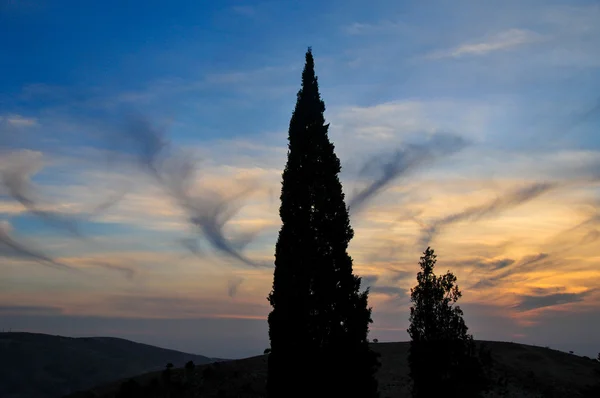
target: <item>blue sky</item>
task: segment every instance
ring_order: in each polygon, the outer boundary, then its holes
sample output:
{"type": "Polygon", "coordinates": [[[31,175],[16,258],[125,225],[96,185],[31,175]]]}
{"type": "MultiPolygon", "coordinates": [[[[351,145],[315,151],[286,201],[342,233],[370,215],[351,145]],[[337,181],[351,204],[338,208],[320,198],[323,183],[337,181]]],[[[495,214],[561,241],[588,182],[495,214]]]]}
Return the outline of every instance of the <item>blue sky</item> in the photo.
{"type": "Polygon", "coordinates": [[[476,338],[520,341],[594,354],[600,341],[598,273],[598,202],[600,94],[600,6],[594,1],[434,1],[426,3],[385,1],[218,1],[108,1],[104,2],[0,0],[0,135],[0,269],[0,323],[10,328],[71,335],[110,334],[212,356],[239,357],[261,352],[268,343],[266,323],[274,246],[279,226],[278,195],[286,153],[287,128],[299,86],[306,48],[312,45],[332,141],[343,164],[342,179],[349,204],[363,192],[372,193],[351,216],[356,234],[350,248],[355,270],[373,285],[374,322],[371,334],[381,340],[407,340],[408,293],[415,276],[422,243],[428,240],[439,254],[440,268],[451,268],[462,282],[467,321],[476,338]],[[167,325],[174,321],[203,326],[206,334],[175,335],[167,325]],[[196,175],[181,179],[188,157],[198,160],[196,175]],[[154,180],[144,160],[155,160],[163,180],[154,180]],[[149,158],[158,138],[171,145],[149,158]],[[248,345],[222,340],[226,329],[230,339],[248,339],[248,345]],[[567,327],[565,319],[583,324],[585,331],[567,327]],[[152,337],[147,333],[148,323],[155,325],[152,337]],[[251,329],[252,337],[235,334],[251,329]]]}

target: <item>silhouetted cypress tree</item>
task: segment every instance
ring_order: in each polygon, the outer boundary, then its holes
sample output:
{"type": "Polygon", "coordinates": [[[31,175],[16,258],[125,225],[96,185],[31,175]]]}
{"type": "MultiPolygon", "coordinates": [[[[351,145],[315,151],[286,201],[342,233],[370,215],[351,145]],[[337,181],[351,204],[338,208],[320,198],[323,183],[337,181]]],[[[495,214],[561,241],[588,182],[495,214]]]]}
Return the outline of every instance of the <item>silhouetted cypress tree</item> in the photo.
{"type": "Polygon", "coordinates": [[[271,349],[268,360],[269,370],[267,389],[270,398],[297,397],[355,397],[368,398],[377,396],[377,384],[374,375],[378,365],[377,356],[370,350],[367,339],[371,310],[368,306],[368,291],[360,293],[360,278],[353,274],[351,257],[347,253],[348,244],[353,235],[338,174],[341,170],[340,162],[328,137],[328,129],[324,117],[325,106],[320,97],[312,53],[309,47],[302,77],[302,87],[297,96],[296,106],[290,122],[288,161],[283,173],[280,214],[282,225],[276,246],[273,288],[268,298],[273,308],[268,320],[271,349]]]}
{"type": "Polygon", "coordinates": [[[463,318],[463,312],[456,302],[462,295],[456,283],[457,279],[450,271],[439,277],[434,272],[436,257],[434,250],[428,247],[420,259],[421,270],[417,275],[417,285],[411,291],[410,325],[408,332],[411,338],[409,357],[410,375],[413,381],[413,397],[449,396],[454,397],[477,397],[487,386],[487,380],[480,363],[475,354],[475,347],[473,337],[467,333],[468,329],[463,318]]]}

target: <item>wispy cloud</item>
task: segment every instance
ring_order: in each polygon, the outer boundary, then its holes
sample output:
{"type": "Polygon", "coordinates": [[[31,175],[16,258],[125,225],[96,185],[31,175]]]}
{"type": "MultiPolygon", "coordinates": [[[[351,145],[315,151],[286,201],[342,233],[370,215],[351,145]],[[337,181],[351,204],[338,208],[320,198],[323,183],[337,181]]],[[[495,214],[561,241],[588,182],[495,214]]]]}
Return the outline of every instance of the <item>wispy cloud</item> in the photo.
{"type": "Polygon", "coordinates": [[[48,224],[60,230],[66,231],[74,236],[82,237],[79,225],[81,221],[95,214],[101,213],[116,203],[124,194],[123,192],[98,205],[87,214],[72,214],[50,210],[45,210],[43,205],[38,204],[38,199],[33,198],[39,195],[34,195],[34,189],[29,178],[43,168],[42,154],[39,152],[25,150],[5,154],[0,164],[0,181],[4,187],[8,195],[20,203],[27,212],[41,219],[48,224]]]}
{"type": "Polygon", "coordinates": [[[48,256],[42,253],[38,250],[25,243],[19,242],[12,237],[10,233],[12,228],[10,224],[6,221],[2,221],[0,224],[0,257],[13,257],[31,260],[43,265],[53,268],[64,270],[77,271],[76,269],[59,262],[48,256]]]}
{"type": "Polygon", "coordinates": [[[231,306],[227,301],[205,297],[194,297],[178,295],[140,294],[116,294],[108,296],[104,302],[104,306],[116,310],[124,316],[140,317],[139,314],[152,314],[152,318],[215,318],[246,319],[265,319],[268,312],[268,303],[262,304],[256,304],[252,302],[236,302],[235,306],[231,306]]]}
{"type": "Polygon", "coordinates": [[[243,283],[244,279],[245,278],[237,277],[232,277],[228,282],[228,296],[232,298],[236,296],[238,292],[239,286],[243,283]]]}
{"type": "Polygon", "coordinates": [[[396,179],[418,167],[431,162],[444,156],[457,152],[464,148],[467,144],[466,140],[459,136],[451,134],[436,133],[430,137],[428,141],[423,144],[409,144],[396,151],[388,161],[382,159],[381,153],[366,163],[360,173],[364,175],[368,172],[377,171],[380,176],[376,178],[360,191],[357,191],[349,201],[348,207],[355,214],[369,200],[379,194],[390,184],[396,179]]]}
{"type": "Polygon", "coordinates": [[[509,50],[509,49],[534,43],[543,40],[545,37],[531,30],[513,28],[496,34],[483,41],[467,43],[463,44],[451,49],[436,51],[425,56],[430,59],[457,58],[468,56],[478,56],[487,54],[492,52],[509,50]]]}
{"type": "Polygon", "coordinates": [[[550,294],[528,295],[522,295],[518,297],[519,303],[513,307],[517,310],[523,312],[535,310],[549,307],[553,307],[573,303],[584,301],[585,296],[589,295],[591,291],[585,291],[580,293],[558,293],[550,294]]]}
{"type": "Polygon", "coordinates": [[[475,221],[496,215],[500,212],[505,211],[524,203],[532,200],[556,187],[556,184],[544,182],[545,183],[537,183],[520,188],[512,192],[507,193],[488,203],[483,205],[470,207],[461,212],[449,215],[437,220],[432,221],[428,227],[424,228],[423,235],[421,239],[421,246],[426,247],[442,228],[455,223],[468,220],[475,221]]]}
{"type": "Polygon", "coordinates": [[[493,261],[488,261],[486,265],[492,265],[491,269],[487,267],[486,271],[491,272],[491,275],[481,280],[472,286],[473,289],[488,288],[496,286],[505,281],[513,277],[521,275],[525,275],[546,264],[548,264],[548,258],[551,256],[547,253],[539,253],[531,255],[526,255],[517,262],[511,259],[504,259],[493,261]]]}
{"type": "Polygon", "coordinates": [[[247,245],[255,234],[246,235],[235,240],[227,237],[224,232],[224,227],[241,208],[240,200],[244,199],[259,188],[240,180],[237,191],[226,196],[218,192],[205,190],[199,194],[192,191],[197,166],[195,156],[189,153],[178,151],[167,138],[148,121],[139,115],[129,115],[123,133],[137,155],[137,160],[142,167],[167,194],[171,196],[188,215],[188,221],[193,225],[199,228],[203,235],[214,248],[244,264],[254,266],[263,265],[255,262],[245,256],[240,249],[247,245]]]}
{"type": "Polygon", "coordinates": [[[134,278],[136,272],[135,271],[132,267],[122,266],[124,265],[113,264],[106,262],[95,262],[93,265],[103,268],[121,273],[128,279],[131,280],[134,278]]]}
{"type": "Polygon", "coordinates": [[[394,33],[407,32],[409,28],[408,25],[399,21],[391,21],[387,20],[385,21],[381,21],[377,23],[367,23],[355,22],[351,24],[347,25],[342,28],[342,31],[347,34],[352,36],[363,35],[387,33],[394,33]]]}
{"type": "Polygon", "coordinates": [[[9,115],[5,116],[0,116],[0,126],[2,123],[6,123],[9,125],[16,127],[32,127],[37,125],[38,123],[36,118],[31,118],[25,117],[21,115],[9,115]]]}
{"type": "Polygon", "coordinates": [[[406,297],[406,290],[397,286],[393,284],[385,283],[379,283],[380,277],[377,275],[366,275],[361,277],[361,286],[365,291],[368,287],[370,292],[380,294],[394,298],[402,298],[406,297]]]}

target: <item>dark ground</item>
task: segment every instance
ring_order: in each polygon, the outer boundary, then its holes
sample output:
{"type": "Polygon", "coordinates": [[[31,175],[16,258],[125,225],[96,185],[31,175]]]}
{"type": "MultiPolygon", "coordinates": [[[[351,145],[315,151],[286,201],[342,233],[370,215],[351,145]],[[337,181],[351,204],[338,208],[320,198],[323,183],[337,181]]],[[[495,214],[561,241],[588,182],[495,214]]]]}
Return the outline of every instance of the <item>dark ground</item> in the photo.
{"type": "Polygon", "coordinates": [[[205,364],[211,362],[210,358],[156,347],[121,339],[104,337],[94,338],[72,338],[42,334],[12,332],[14,333],[0,333],[0,398],[57,398],[67,394],[123,378],[163,369],[168,361],[181,366],[191,359],[197,364],[205,364]]]}
{"type": "MultiPolygon", "coordinates": [[[[493,389],[486,395],[490,397],[558,397],[562,398],[591,397],[600,398],[600,388],[592,393],[591,386],[600,386],[600,363],[594,360],[546,348],[503,342],[477,341],[478,346],[484,345],[491,352],[493,389]]],[[[230,361],[197,367],[188,377],[189,386],[186,392],[172,393],[170,397],[227,397],[252,398],[265,397],[265,388],[267,356],[258,356],[241,360],[230,361]]],[[[410,381],[408,374],[407,354],[409,343],[373,343],[374,349],[380,353],[382,366],[378,374],[380,386],[381,398],[410,397],[410,381]]],[[[121,385],[120,381],[89,391],[69,396],[69,398],[113,398],[121,385]]],[[[156,383],[163,385],[161,371],[139,376],[135,379],[141,385],[148,385],[152,379],[156,377],[156,383]]],[[[157,386],[142,393],[142,397],[162,397],[164,393],[157,386]]],[[[175,382],[184,379],[185,372],[180,369],[175,369],[172,378],[175,382]]],[[[174,364],[182,367],[182,362],[174,364]]]]}

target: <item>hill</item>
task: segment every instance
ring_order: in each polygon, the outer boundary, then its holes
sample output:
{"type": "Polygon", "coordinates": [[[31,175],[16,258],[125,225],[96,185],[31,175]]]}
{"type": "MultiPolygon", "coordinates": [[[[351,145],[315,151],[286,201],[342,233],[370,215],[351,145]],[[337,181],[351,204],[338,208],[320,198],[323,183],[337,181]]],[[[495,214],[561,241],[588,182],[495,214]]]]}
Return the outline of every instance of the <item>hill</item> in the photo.
{"type": "MultiPolygon", "coordinates": [[[[478,341],[477,345],[489,351],[491,359],[490,372],[493,386],[487,397],[596,397],[600,397],[600,363],[594,360],[546,348],[505,342],[478,341]]],[[[177,393],[176,385],[186,378],[185,371],[181,369],[173,370],[171,378],[173,386],[171,397],[233,397],[256,398],[265,396],[265,383],[267,372],[267,355],[197,367],[191,376],[187,376],[192,381],[186,393],[177,393]]],[[[382,366],[378,374],[380,386],[381,398],[410,397],[410,380],[408,376],[407,356],[409,343],[380,343],[372,345],[381,355],[382,366]]],[[[153,379],[154,386],[137,395],[133,393],[125,394],[125,398],[146,397],[163,397],[164,376],[158,372],[138,376],[134,379],[141,387],[150,385],[153,379]]],[[[114,398],[125,380],[121,380],[96,389],[71,395],[65,398],[114,398]]]]}
{"type": "Polygon", "coordinates": [[[211,358],[161,348],[117,338],[103,337],[73,338],[32,333],[13,333],[0,333],[0,398],[49,398],[58,397],[120,379],[163,369],[168,361],[181,366],[191,360],[198,364],[214,362],[211,358]]]}

